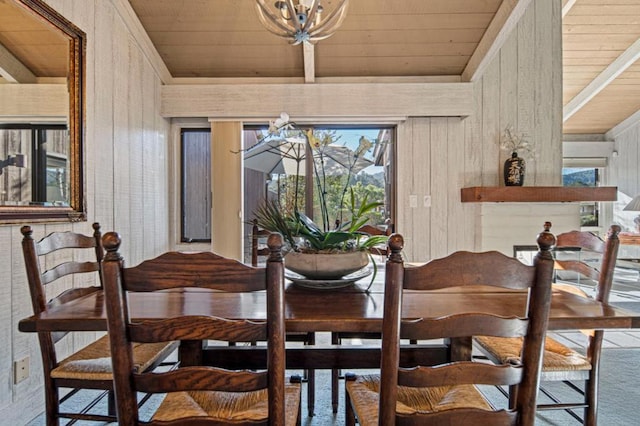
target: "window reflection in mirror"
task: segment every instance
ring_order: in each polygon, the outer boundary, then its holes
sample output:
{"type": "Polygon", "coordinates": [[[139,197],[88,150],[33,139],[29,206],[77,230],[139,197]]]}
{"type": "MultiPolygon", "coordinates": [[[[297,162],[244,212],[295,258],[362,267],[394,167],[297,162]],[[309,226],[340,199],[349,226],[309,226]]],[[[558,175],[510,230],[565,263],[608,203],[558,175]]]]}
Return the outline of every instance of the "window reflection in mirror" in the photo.
{"type": "Polygon", "coordinates": [[[0,0],[0,223],[18,223],[22,222],[84,220],[85,216],[83,193],[82,130],[84,107],[83,97],[84,75],[85,34],[41,0],[0,0]]]}
{"type": "Polygon", "coordinates": [[[68,132],[65,125],[17,125],[0,125],[0,157],[5,159],[0,161],[0,202],[5,205],[16,205],[69,206],[69,143],[68,132]]]}

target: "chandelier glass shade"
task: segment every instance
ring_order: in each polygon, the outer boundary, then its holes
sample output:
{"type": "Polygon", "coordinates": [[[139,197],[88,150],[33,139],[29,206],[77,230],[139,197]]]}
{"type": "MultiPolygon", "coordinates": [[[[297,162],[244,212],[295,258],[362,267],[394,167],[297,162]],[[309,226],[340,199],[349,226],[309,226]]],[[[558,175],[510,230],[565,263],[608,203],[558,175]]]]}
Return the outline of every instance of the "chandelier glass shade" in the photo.
{"type": "Polygon", "coordinates": [[[338,29],[346,16],[349,0],[285,0],[281,1],[265,0],[256,0],[256,6],[259,19],[265,28],[275,35],[289,39],[292,44],[311,43],[328,38],[338,29]]]}

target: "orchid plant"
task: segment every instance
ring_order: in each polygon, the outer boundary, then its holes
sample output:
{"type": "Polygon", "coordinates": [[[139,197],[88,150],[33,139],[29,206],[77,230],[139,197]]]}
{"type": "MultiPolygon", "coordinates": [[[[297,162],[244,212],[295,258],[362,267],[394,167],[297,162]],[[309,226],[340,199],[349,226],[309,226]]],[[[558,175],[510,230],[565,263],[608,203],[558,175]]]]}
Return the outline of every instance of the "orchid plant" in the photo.
{"type": "Polygon", "coordinates": [[[387,236],[371,236],[358,230],[367,223],[369,213],[383,204],[379,202],[369,202],[366,195],[359,200],[351,186],[356,163],[373,147],[373,143],[364,137],[360,138],[357,148],[347,150],[344,178],[340,191],[339,201],[335,211],[331,211],[327,198],[330,174],[327,165],[328,156],[339,138],[333,131],[317,131],[300,129],[285,112],[277,119],[270,122],[268,132],[264,139],[271,137],[283,137],[286,141],[295,138],[302,138],[313,154],[313,170],[317,196],[319,203],[321,224],[318,224],[298,209],[299,174],[294,177],[295,183],[293,209],[289,210],[283,207],[278,200],[267,200],[253,212],[259,226],[270,231],[280,233],[293,250],[303,252],[315,252],[324,253],[365,250],[377,245],[386,243],[387,236]],[[348,220],[343,220],[346,213],[348,220]]]}

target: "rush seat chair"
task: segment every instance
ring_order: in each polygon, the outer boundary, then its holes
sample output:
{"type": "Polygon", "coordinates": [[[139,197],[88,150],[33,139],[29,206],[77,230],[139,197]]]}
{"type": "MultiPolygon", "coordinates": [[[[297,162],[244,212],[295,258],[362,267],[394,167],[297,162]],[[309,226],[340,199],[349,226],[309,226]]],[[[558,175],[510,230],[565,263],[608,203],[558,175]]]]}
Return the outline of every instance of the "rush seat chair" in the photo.
{"type": "MultiPolygon", "coordinates": [[[[38,336],[43,367],[45,398],[46,422],[48,426],[58,425],[60,418],[102,421],[115,421],[115,416],[112,374],[108,336],[104,336],[85,347],[65,357],[60,356],[62,341],[69,333],[39,331],[38,336]],[[105,390],[77,412],[63,411],[59,405],[83,389],[105,390]],[[108,397],[108,410],[103,414],[97,414],[92,408],[104,398],[108,397]],[[61,397],[61,388],[69,390],[61,397]]],[[[103,253],[99,223],[93,223],[94,234],[90,236],[72,232],[54,232],[35,242],[31,225],[20,228],[23,235],[22,247],[34,315],[44,314],[51,308],[95,292],[102,291],[102,282],[99,274],[103,253]]],[[[173,342],[164,342],[151,345],[137,345],[134,349],[134,366],[141,371],[149,371],[161,364],[178,346],[173,342]]]]}
{"type": "Polygon", "coordinates": [[[118,423],[122,426],[143,424],[156,425],[217,425],[230,424],[295,425],[300,423],[300,383],[285,383],[284,269],[281,253],[282,237],[278,234],[270,235],[268,243],[271,254],[264,268],[255,268],[210,252],[194,253],[168,252],[133,267],[125,268],[118,252],[122,240],[116,232],[104,234],[103,243],[107,252],[103,264],[107,312],[117,404],[118,423]],[[193,341],[217,340],[225,342],[254,341],[267,341],[267,364],[264,370],[232,370],[210,366],[181,364],[179,368],[168,372],[141,373],[133,369],[132,347],[137,342],[162,342],[168,340],[193,341]],[[137,320],[129,316],[128,298],[135,293],[150,293],[159,291],[188,292],[194,288],[198,291],[233,292],[251,293],[266,290],[266,307],[255,307],[266,311],[266,321],[256,321],[225,318],[213,315],[207,306],[196,312],[196,307],[191,307],[189,315],[177,313],[173,317],[137,320]],[[166,394],[149,422],[141,422],[136,400],[136,392],[166,394]]]}
{"type": "Polygon", "coordinates": [[[495,251],[481,253],[457,252],[440,259],[433,260],[420,267],[404,267],[400,253],[404,243],[402,237],[396,234],[391,236],[389,243],[391,253],[386,264],[382,345],[380,375],[349,376],[346,381],[346,425],[354,425],[356,420],[363,426],[421,425],[534,425],[535,404],[544,336],[548,321],[553,265],[550,249],[556,240],[549,231],[538,235],[540,249],[534,266],[529,266],[495,251]],[[519,362],[511,362],[499,365],[467,359],[451,359],[436,365],[399,365],[401,348],[400,339],[426,340],[444,338],[462,339],[470,343],[473,335],[516,336],[524,338],[525,350],[519,362]],[[514,290],[528,293],[528,302],[517,307],[522,312],[515,316],[502,315],[502,306],[462,306],[447,315],[419,318],[402,318],[403,304],[411,302],[414,293],[453,288],[463,291],[465,287],[488,286],[496,291],[514,290]],[[517,397],[507,408],[494,408],[478,389],[477,385],[491,385],[507,384],[518,388],[517,397]]]}
{"type": "MultiPolygon", "coordinates": [[[[540,389],[552,402],[538,405],[538,410],[563,409],[581,423],[592,426],[597,424],[599,366],[604,335],[604,330],[582,330],[586,335],[586,346],[578,350],[570,348],[551,337],[546,338],[541,377],[542,385],[540,389]],[[544,386],[546,382],[563,382],[576,391],[579,400],[563,401],[544,386]],[[582,418],[574,411],[581,408],[583,412],[582,418]],[[585,382],[583,387],[578,386],[575,382],[585,382]]],[[[590,232],[572,231],[557,235],[556,248],[565,249],[573,248],[580,253],[580,259],[556,259],[556,264],[561,268],[560,272],[573,271],[583,278],[595,281],[595,300],[608,304],[612,285],[619,243],[618,235],[620,227],[613,224],[609,229],[605,241],[590,232]],[[595,267],[583,260],[595,254],[600,257],[600,265],[595,267]]],[[[493,362],[503,362],[509,359],[518,359],[522,348],[522,342],[517,339],[479,337],[475,339],[479,349],[493,362]]],[[[569,283],[554,283],[554,290],[571,292],[582,297],[590,297],[580,288],[569,283]]],[[[514,389],[509,389],[509,397],[513,397],[514,389]]]]}

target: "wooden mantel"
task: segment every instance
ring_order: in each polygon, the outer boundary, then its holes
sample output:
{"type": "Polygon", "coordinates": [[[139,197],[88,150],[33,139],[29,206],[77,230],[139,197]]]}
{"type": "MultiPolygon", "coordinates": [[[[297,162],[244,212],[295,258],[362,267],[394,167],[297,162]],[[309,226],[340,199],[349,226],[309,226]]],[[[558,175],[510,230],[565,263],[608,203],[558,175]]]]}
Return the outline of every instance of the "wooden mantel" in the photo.
{"type": "Polygon", "coordinates": [[[470,187],[461,189],[461,202],[568,202],[591,201],[617,201],[617,187],[573,187],[551,186],[524,186],[520,187],[514,186],[504,187],[470,187]]]}

